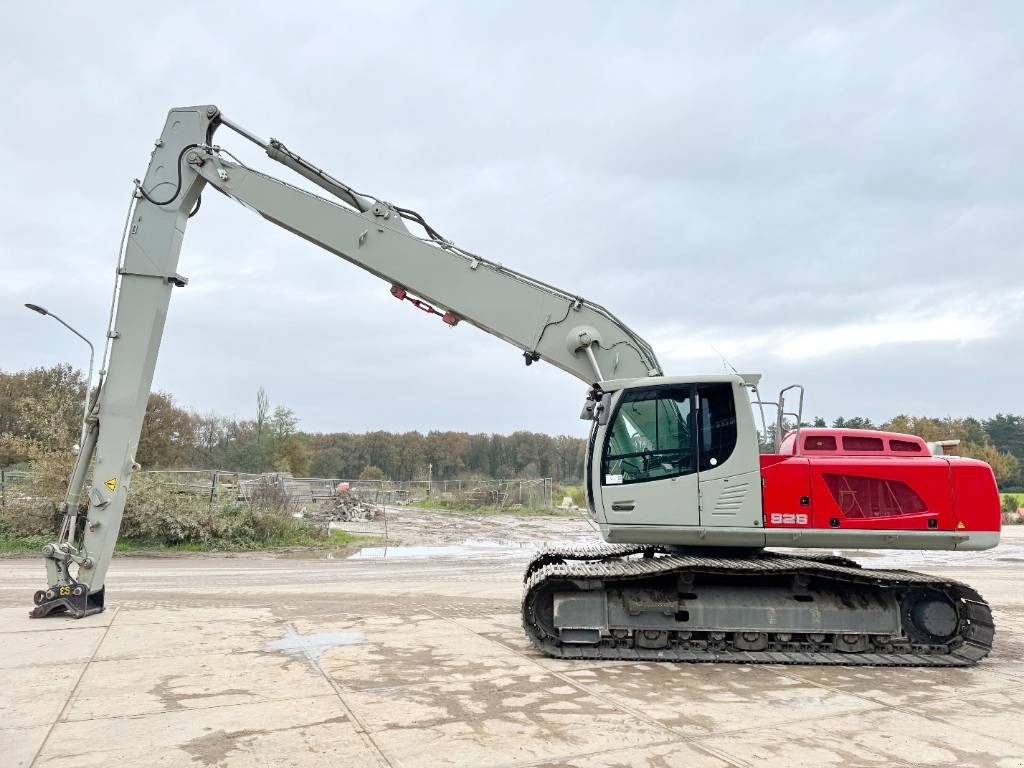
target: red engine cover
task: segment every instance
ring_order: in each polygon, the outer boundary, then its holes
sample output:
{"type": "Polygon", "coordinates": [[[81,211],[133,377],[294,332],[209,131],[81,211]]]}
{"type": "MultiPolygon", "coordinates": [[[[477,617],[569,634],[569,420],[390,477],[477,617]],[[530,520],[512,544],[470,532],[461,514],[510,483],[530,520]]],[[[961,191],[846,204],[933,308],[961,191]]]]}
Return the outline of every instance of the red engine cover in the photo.
{"type": "Polygon", "coordinates": [[[766,527],[838,529],[999,531],[1000,525],[1000,501],[992,469],[983,462],[960,457],[932,456],[923,440],[915,436],[864,430],[824,429],[801,429],[799,452],[796,432],[786,436],[779,455],[761,456],[764,521],[766,527]]]}

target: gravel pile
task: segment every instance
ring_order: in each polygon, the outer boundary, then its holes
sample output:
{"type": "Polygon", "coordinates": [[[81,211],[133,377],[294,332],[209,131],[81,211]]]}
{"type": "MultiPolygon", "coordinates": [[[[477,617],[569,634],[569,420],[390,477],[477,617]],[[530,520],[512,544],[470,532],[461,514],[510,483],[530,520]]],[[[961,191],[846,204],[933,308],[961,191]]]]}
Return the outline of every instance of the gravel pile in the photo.
{"type": "Polygon", "coordinates": [[[370,521],[382,519],[384,512],[383,507],[369,502],[362,501],[349,490],[336,491],[334,498],[317,505],[316,509],[307,512],[305,517],[316,522],[337,522],[370,521]]]}

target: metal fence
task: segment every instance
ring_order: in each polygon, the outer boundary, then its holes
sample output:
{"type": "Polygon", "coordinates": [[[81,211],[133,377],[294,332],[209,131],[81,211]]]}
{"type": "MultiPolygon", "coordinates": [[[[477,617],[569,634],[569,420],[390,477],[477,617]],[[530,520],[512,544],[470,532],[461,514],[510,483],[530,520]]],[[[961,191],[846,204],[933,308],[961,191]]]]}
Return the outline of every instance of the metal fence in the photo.
{"type": "Polygon", "coordinates": [[[437,481],[383,481],[381,490],[386,504],[394,505],[413,504],[427,500],[464,504],[468,506],[550,508],[554,506],[554,484],[551,478],[531,479],[459,480],[437,481]]]}
{"type": "Polygon", "coordinates": [[[399,506],[432,501],[448,502],[470,506],[550,508],[554,506],[554,486],[552,478],[522,479],[419,481],[356,480],[341,478],[296,478],[284,473],[255,474],[212,470],[161,470],[138,472],[140,476],[175,491],[208,497],[212,500],[233,498],[238,501],[248,501],[271,488],[295,503],[318,501],[334,497],[339,484],[348,482],[350,492],[362,501],[389,506],[399,506]]]}
{"type": "Polygon", "coordinates": [[[6,507],[8,501],[24,499],[30,493],[32,478],[31,472],[24,470],[0,469],[0,508],[6,507]]]}
{"type": "Polygon", "coordinates": [[[137,472],[137,476],[176,492],[208,497],[212,500],[226,500],[249,501],[255,496],[269,488],[280,489],[285,497],[301,497],[306,490],[304,486],[295,488],[289,475],[281,473],[253,473],[229,472],[218,470],[155,470],[137,472]]]}
{"type": "MultiPolygon", "coordinates": [[[[460,503],[470,506],[552,508],[555,504],[553,478],[519,479],[436,480],[397,481],[381,480],[356,480],[344,478],[296,478],[286,473],[247,473],[216,470],[154,470],[137,472],[137,476],[158,484],[172,491],[205,497],[212,501],[223,500],[248,501],[272,488],[286,498],[296,502],[325,500],[334,497],[339,484],[348,482],[351,494],[368,503],[398,506],[434,501],[460,503]]],[[[24,495],[31,485],[33,475],[29,470],[0,470],[0,502],[24,495]]]]}
{"type": "MultiPolygon", "coordinates": [[[[395,507],[438,506],[470,509],[481,507],[516,509],[522,507],[554,509],[554,484],[551,478],[521,479],[424,481],[351,480],[340,478],[297,478],[285,473],[256,474],[215,470],[158,470],[136,472],[137,479],[154,483],[171,492],[195,496],[211,505],[225,503],[273,504],[283,512],[322,525],[350,532],[388,539],[388,519],[395,507]],[[338,493],[338,485],[348,482],[348,493],[338,493]]],[[[31,499],[33,475],[30,470],[0,470],[0,508],[31,499]]]]}

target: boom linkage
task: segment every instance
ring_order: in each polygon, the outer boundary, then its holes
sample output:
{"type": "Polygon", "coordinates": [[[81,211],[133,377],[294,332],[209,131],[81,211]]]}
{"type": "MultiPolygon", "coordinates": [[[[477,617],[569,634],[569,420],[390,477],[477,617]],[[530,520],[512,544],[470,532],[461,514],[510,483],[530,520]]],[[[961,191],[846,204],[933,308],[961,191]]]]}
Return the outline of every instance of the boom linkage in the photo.
{"type": "Polygon", "coordinates": [[[266,142],[223,116],[215,106],[200,106],[171,109],[143,180],[137,184],[118,267],[100,386],[87,421],[88,426],[63,506],[64,519],[57,540],[44,547],[48,587],[35,593],[34,618],[62,611],[76,618],[103,610],[105,576],[117,540],[172,289],[188,284],[176,271],[187,220],[196,213],[203,188],[208,184],[274,223],[390,283],[395,297],[412,300],[417,307],[440,314],[450,326],[463,320],[522,349],[527,364],[543,359],[593,386],[607,380],[660,376],[661,369],[650,345],[603,307],[455,246],[436,232],[418,213],[360,193],[294,153],[277,140],[266,142]],[[212,142],[214,131],[223,124],[340,201],[329,200],[248,167],[212,142]],[[84,514],[78,508],[89,466],[94,467],[84,514]],[[406,222],[422,227],[427,237],[414,236],[406,222]]]}

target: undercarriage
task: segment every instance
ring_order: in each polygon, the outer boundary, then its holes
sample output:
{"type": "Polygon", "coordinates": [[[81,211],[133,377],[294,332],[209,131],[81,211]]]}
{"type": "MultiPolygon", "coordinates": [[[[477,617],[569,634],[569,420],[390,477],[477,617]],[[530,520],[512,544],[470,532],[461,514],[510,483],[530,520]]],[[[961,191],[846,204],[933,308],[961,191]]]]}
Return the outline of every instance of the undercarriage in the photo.
{"type": "Polygon", "coordinates": [[[522,608],[523,626],[530,640],[545,654],[558,658],[648,660],[699,662],[955,667],[972,666],[989,653],[995,632],[990,607],[974,589],[957,582],[911,571],[863,569],[853,560],[834,556],[799,556],[772,552],[728,553],[627,545],[601,547],[549,549],[538,554],[527,567],[522,608]]]}

